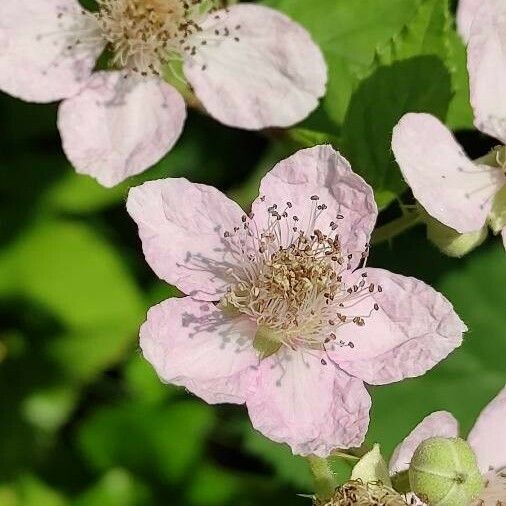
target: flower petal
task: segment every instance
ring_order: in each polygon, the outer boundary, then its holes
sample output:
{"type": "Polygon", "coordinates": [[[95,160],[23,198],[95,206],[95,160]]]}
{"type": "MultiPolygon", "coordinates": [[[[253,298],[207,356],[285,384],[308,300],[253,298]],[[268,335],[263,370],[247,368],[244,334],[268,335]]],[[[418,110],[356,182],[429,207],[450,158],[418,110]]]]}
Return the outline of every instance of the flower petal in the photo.
{"type": "Polygon", "coordinates": [[[127,76],[118,72],[98,72],[92,77],[87,85],[78,95],[63,102],[59,109],[58,124],[62,138],[64,151],[79,173],[91,175],[106,187],[114,186],[128,177],[142,172],[160,160],[172,147],[180,136],[186,116],[184,100],[176,90],[161,80],[153,78],[142,79],[132,75],[127,76]]]}
{"type": "Polygon", "coordinates": [[[477,12],[479,7],[483,4],[483,0],[459,0],[457,14],[457,26],[459,33],[464,41],[467,42],[469,38],[471,30],[472,23],[477,12]]]}
{"type": "Polygon", "coordinates": [[[438,436],[451,438],[458,436],[459,429],[457,420],[449,413],[444,411],[433,412],[420,423],[414,429],[395,449],[392,455],[389,465],[392,474],[408,469],[411,460],[416,449],[420,443],[429,438],[438,436]]]}
{"type": "Polygon", "coordinates": [[[130,190],[127,202],[127,210],[137,224],[146,260],[159,277],[176,286],[185,293],[202,300],[219,300],[230,283],[229,275],[227,269],[236,264],[234,254],[223,238],[224,231],[233,229],[236,225],[241,223],[242,210],[239,206],[213,187],[191,183],[184,179],[173,178],[147,182],[140,186],[130,190]]]}
{"type": "Polygon", "coordinates": [[[503,242],[503,244],[506,251],[506,227],[504,228],[503,229],[501,233],[503,242]]]}
{"type": "Polygon", "coordinates": [[[189,297],[166,300],[150,309],[147,318],[140,331],[140,344],[144,357],[153,365],[161,379],[165,382],[183,386],[209,403],[244,403],[249,380],[249,375],[258,360],[251,344],[255,329],[248,320],[237,318],[232,320],[210,303],[197,301],[189,297]]]}
{"type": "Polygon", "coordinates": [[[501,171],[482,165],[477,166],[467,157],[450,132],[438,119],[428,114],[409,113],[402,118],[393,130],[392,148],[403,175],[417,199],[429,214],[444,224],[462,233],[479,230],[484,224],[492,206],[493,196],[504,183],[505,179],[501,171]]]}
{"type": "Polygon", "coordinates": [[[506,431],[505,427],[506,415],[506,386],[501,391],[485,408],[481,413],[469,435],[468,440],[477,456],[479,466],[482,472],[488,471],[490,467],[498,470],[506,466],[506,431]]]}
{"type": "Polygon", "coordinates": [[[325,457],[334,449],[360,446],[367,431],[369,420],[370,398],[362,382],[349,376],[330,363],[322,365],[320,357],[299,352],[291,352],[284,349],[278,353],[262,361],[259,367],[256,384],[246,402],[251,420],[255,428],[274,441],[289,444],[294,454],[307,455],[312,454],[325,457]]]}
{"type": "Polygon", "coordinates": [[[204,32],[198,33],[196,42],[197,54],[187,59],[183,71],[209,114],[226,125],[249,129],[259,129],[267,127],[286,127],[302,120],[317,107],[319,98],[324,95],[327,76],[327,70],[322,54],[305,29],[281,13],[263,6],[251,4],[241,4],[213,13],[203,24],[204,32]]]}
{"type": "Polygon", "coordinates": [[[49,102],[74,95],[82,87],[89,77],[97,58],[103,50],[105,43],[96,33],[97,26],[93,17],[82,13],[82,8],[76,0],[1,0],[0,8],[0,89],[12,95],[31,102],[49,102]],[[83,34],[83,30],[87,32],[90,42],[77,42],[83,34]]]}
{"type": "Polygon", "coordinates": [[[506,80],[506,3],[502,0],[483,0],[482,5],[478,10],[472,25],[468,46],[468,66],[470,81],[470,96],[475,118],[474,123],[480,130],[506,143],[506,100],[503,84],[506,80]]]}
{"type": "Polygon", "coordinates": [[[377,289],[352,308],[343,307],[343,314],[350,316],[360,315],[365,317],[365,326],[360,326],[350,323],[340,328],[337,332],[338,340],[351,341],[354,348],[349,347],[329,349],[332,358],[348,373],[371,384],[385,384],[421,375],[434,366],[461,344],[463,332],[468,330],[456,313],[448,300],[428,285],[412,277],[406,277],[380,269],[365,268],[356,272],[358,281],[363,274],[367,274],[367,282],[381,288],[381,293],[377,289]],[[374,302],[378,305],[379,310],[373,311],[374,302]]]}
{"type": "MultiPolygon", "coordinates": [[[[300,220],[296,223],[301,231],[309,228],[317,205],[325,205],[327,209],[320,211],[315,226],[324,233],[333,236],[338,233],[342,249],[347,253],[355,253],[355,266],[359,262],[368,242],[377,217],[377,209],[371,187],[359,176],[353,172],[347,160],[327,144],[301,150],[290,157],[280,162],[261,180],[260,195],[253,204],[252,209],[259,227],[266,228],[269,216],[267,209],[275,203],[281,213],[285,208],[288,200],[293,207],[287,209],[290,221],[294,214],[300,220]],[[312,201],[311,196],[319,196],[319,201],[312,201]],[[335,223],[337,227],[336,231],[330,224],[335,223]]],[[[282,227],[282,231],[287,231],[285,242],[289,242],[294,222],[291,220],[288,227],[282,227]]]]}

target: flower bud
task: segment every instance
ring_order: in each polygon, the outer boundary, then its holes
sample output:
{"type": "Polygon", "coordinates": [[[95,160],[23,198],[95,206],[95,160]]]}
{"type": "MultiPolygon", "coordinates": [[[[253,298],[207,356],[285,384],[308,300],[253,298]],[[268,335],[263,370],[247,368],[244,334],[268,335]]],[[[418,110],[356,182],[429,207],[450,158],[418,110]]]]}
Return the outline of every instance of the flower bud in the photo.
{"type": "Polygon", "coordinates": [[[411,461],[409,472],[410,486],[414,493],[429,506],[435,505],[448,506],[463,506],[468,505],[478,498],[484,486],[484,481],[477,464],[476,456],[467,442],[459,438],[432,437],[422,442],[416,450],[411,461]]]}

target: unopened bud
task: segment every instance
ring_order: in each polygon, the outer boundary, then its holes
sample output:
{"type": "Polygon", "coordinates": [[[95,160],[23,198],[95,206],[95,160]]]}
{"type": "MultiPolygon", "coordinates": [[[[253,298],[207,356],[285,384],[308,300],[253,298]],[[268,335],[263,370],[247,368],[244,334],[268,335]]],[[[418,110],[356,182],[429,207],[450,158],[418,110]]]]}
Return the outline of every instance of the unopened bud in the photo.
{"type": "Polygon", "coordinates": [[[429,506],[437,505],[452,506],[463,506],[468,505],[478,498],[484,486],[484,481],[477,464],[476,457],[473,451],[467,442],[459,438],[432,437],[422,442],[415,451],[409,469],[409,478],[412,491],[429,506]]]}

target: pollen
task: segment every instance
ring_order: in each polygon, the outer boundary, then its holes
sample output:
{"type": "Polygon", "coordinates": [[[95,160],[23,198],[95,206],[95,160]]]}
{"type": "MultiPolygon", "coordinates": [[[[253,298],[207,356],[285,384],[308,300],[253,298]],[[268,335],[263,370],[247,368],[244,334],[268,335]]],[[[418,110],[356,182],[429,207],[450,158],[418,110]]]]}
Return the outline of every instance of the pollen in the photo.
{"type": "Polygon", "coordinates": [[[96,18],[104,38],[112,55],[112,65],[117,68],[133,70],[143,75],[155,74],[160,75],[165,67],[171,60],[179,58],[182,52],[197,50],[188,41],[195,34],[202,31],[198,23],[204,13],[210,10],[202,0],[98,0],[99,10],[92,14],[96,18]]]}
{"type": "Polygon", "coordinates": [[[381,484],[380,482],[364,483],[360,480],[354,480],[348,482],[337,488],[330,500],[323,502],[316,499],[315,506],[407,506],[408,504],[405,499],[394,490],[381,484]]]}
{"type": "MultiPolygon", "coordinates": [[[[267,226],[265,230],[258,230],[254,220],[244,216],[242,226],[224,234],[231,248],[242,253],[240,267],[231,269],[229,274],[234,280],[219,305],[224,308],[233,309],[247,316],[274,340],[293,349],[325,350],[337,346],[354,346],[352,342],[341,339],[339,329],[347,325],[363,326],[373,311],[380,309],[373,300],[365,314],[354,312],[352,308],[369,299],[373,293],[382,289],[367,282],[367,274],[363,275],[357,284],[348,287],[343,281],[343,273],[351,269],[350,260],[354,256],[343,252],[337,233],[325,234],[316,226],[327,205],[319,203],[319,196],[311,196],[307,205],[312,208],[308,227],[299,230],[300,221],[291,202],[287,202],[283,209],[276,204],[268,208],[267,226]]],[[[336,232],[339,227],[335,224],[344,217],[339,215],[326,228],[336,232]]]]}

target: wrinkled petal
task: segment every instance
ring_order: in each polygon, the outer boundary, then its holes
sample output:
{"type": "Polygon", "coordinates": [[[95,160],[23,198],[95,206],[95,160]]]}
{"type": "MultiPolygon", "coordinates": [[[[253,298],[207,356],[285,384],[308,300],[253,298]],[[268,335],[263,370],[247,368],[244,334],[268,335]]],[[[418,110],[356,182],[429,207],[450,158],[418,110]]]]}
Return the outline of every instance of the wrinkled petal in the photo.
{"type": "Polygon", "coordinates": [[[276,204],[280,213],[286,209],[288,216],[288,226],[281,226],[281,232],[285,234],[285,243],[289,243],[292,236],[292,226],[296,225],[303,231],[316,228],[333,237],[338,234],[343,252],[355,254],[355,266],[359,262],[368,242],[377,217],[377,209],[371,187],[359,176],[353,173],[347,160],[327,144],[299,151],[290,157],[278,163],[262,180],[259,191],[260,195],[253,204],[252,208],[256,222],[265,227],[268,220],[267,208],[276,204]],[[315,223],[310,225],[316,211],[319,215],[315,223]],[[317,205],[325,205],[326,209],[317,212],[317,205]],[[311,196],[319,196],[319,201],[311,200],[311,196]],[[288,200],[291,204],[291,208],[285,208],[288,200]],[[292,216],[297,216],[299,221],[295,223],[292,216]]]}
{"type": "Polygon", "coordinates": [[[367,281],[376,287],[374,293],[370,293],[357,304],[350,308],[346,302],[342,313],[350,317],[359,315],[365,318],[365,326],[359,326],[351,322],[339,328],[337,332],[338,340],[353,342],[353,347],[329,349],[329,353],[344,370],[370,384],[385,384],[421,375],[441,361],[462,342],[462,335],[467,329],[454,310],[450,302],[438,292],[423,282],[411,277],[402,276],[380,269],[365,268],[356,272],[358,284],[362,274],[367,273],[367,281]],[[376,302],[379,308],[376,312],[373,307],[376,302]],[[381,287],[381,293],[377,287],[381,287]]]}
{"type": "Polygon", "coordinates": [[[151,181],[130,190],[127,202],[127,211],[137,223],[145,257],[150,266],[159,277],[176,286],[185,293],[203,300],[219,300],[230,283],[227,269],[236,264],[237,258],[223,237],[224,231],[233,229],[236,225],[241,223],[242,210],[239,206],[213,187],[191,183],[184,179],[171,178],[163,180],[151,181]]]}
{"type": "Polygon", "coordinates": [[[457,26],[459,33],[464,41],[467,42],[469,38],[473,21],[478,9],[482,4],[484,0],[459,0],[457,14],[457,26]]]}
{"type": "Polygon", "coordinates": [[[325,457],[334,449],[360,446],[367,431],[369,420],[370,398],[362,382],[349,376],[330,363],[322,366],[321,357],[284,350],[261,362],[256,379],[246,402],[251,420],[255,428],[274,441],[289,444],[294,454],[307,455],[312,454],[325,457]]]}
{"type": "Polygon", "coordinates": [[[0,0],[0,89],[12,95],[31,102],[49,102],[72,96],[79,91],[90,76],[96,60],[104,48],[104,42],[99,36],[96,23],[92,17],[82,13],[82,8],[76,0],[0,0]]]}
{"type": "Polygon", "coordinates": [[[428,416],[420,423],[414,429],[396,448],[393,453],[389,465],[392,474],[408,469],[411,460],[416,449],[420,443],[429,438],[438,436],[451,438],[458,436],[459,429],[457,420],[449,413],[445,411],[440,411],[432,413],[428,416]]]}
{"type": "Polygon", "coordinates": [[[172,147],[180,136],[186,116],[184,100],[175,89],[162,81],[154,78],[141,79],[132,75],[125,76],[119,72],[98,72],[91,79],[87,85],[78,95],[63,102],[59,108],[58,125],[62,138],[64,151],[78,173],[91,175],[106,187],[114,186],[128,177],[142,172],[160,160],[172,147]]]}
{"type": "Polygon", "coordinates": [[[506,80],[506,3],[502,0],[483,0],[483,4],[477,12],[473,22],[468,45],[468,66],[470,81],[470,96],[475,118],[474,123],[477,128],[486,133],[497,138],[506,144],[506,98],[503,84],[506,80]]]}
{"type": "Polygon", "coordinates": [[[140,345],[144,356],[153,366],[161,379],[165,382],[183,386],[209,403],[244,403],[249,375],[258,361],[251,343],[255,329],[246,319],[231,319],[210,303],[197,301],[189,297],[168,299],[150,309],[147,318],[140,331],[140,345]]]}
{"type": "Polygon", "coordinates": [[[317,107],[319,98],[324,95],[327,76],[326,66],[321,52],[305,29],[279,12],[263,6],[250,4],[231,6],[228,11],[213,12],[203,24],[204,32],[198,33],[194,42],[198,53],[185,61],[184,72],[207,111],[222,123],[232,126],[249,129],[258,129],[268,127],[286,127],[302,120],[317,107]]]}
{"type": "Polygon", "coordinates": [[[477,456],[479,466],[482,472],[488,471],[490,467],[496,469],[500,469],[506,466],[506,386],[501,391],[486,407],[481,413],[469,435],[468,440],[477,456]]]}
{"type": "Polygon", "coordinates": [[[501,171],[482,165],[476,165],[467,157],[450,132],[438,119],[428,114],[411,113],[404,116],[394,128],[392,143],[392,148],[403,175],[416,198],[429,214],[444,224],[462,233],[479,230],[484,224],[492,206],[493,197],[504,183],[505,179],[501,171]]]}

